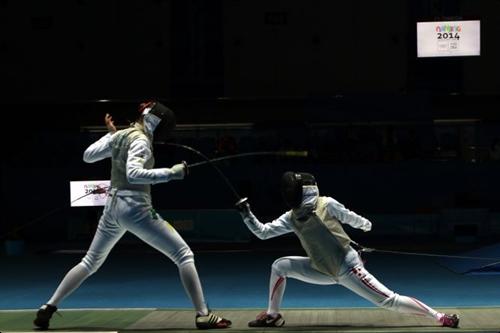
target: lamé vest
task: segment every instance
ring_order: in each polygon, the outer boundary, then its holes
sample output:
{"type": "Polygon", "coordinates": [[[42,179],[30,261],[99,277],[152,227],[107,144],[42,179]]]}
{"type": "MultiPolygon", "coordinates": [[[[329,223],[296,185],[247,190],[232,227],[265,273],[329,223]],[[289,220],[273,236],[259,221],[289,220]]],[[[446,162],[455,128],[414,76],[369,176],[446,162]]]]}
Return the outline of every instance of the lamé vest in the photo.
{"type": "Polygon", "coordinates": [[[327,197],[319,197],[317,201],[316,207],[311,213],[304,217],[299,219],[296,213],[292,209],[291,219],[293,228],[309,258],[311,259],[311,263],[313,268],[325,274],[335,277],[338,275],[340,268],[343,263],[351,241],[350,237],[346,234],[338,220],[330,215],[327,210],[327,197]]]}

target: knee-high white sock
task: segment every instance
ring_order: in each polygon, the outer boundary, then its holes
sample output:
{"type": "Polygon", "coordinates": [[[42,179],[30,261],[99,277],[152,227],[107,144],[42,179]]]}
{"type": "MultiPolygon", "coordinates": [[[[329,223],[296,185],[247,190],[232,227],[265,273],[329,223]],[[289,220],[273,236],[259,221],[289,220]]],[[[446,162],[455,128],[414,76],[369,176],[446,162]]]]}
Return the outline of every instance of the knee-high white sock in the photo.
{"type": "Polygon", "coordinates": [[[198,314],[203,315],[208,315],[208,309],[204,297],[201,285],[197,271],[194,262],[189,262],[179,266],[180,277],[186,292],[190,298],[198,314]]]}
{"type": "Polygon", "coordinates": [[[68,272],[61,282],[53,295],[47,303],[56,306],[65,298],[81,285],[81,284],[91,273],[87,270],[83,264],[79,263],[68,272]]]}
{"type": "Polygon", "coordinates": [[[286,285],[286,276],[281,276],[277,273],[275,269],[272,269],[271,273],[269,289],[269,303],[267,313],[272,314],[279,313],[281,304],[283,297],[286,285]]]}
{"type": "Polygon", "coordinates": [[[442,314],[436,311],[430,307],[418,300],[411,297],[405,296],[397,295],[395,299],[394,306],[394,310],[398,311],[398,312],[411,314],[424,316],[428,317],[433,318],[439,321],[442,316],[442,314]]]}

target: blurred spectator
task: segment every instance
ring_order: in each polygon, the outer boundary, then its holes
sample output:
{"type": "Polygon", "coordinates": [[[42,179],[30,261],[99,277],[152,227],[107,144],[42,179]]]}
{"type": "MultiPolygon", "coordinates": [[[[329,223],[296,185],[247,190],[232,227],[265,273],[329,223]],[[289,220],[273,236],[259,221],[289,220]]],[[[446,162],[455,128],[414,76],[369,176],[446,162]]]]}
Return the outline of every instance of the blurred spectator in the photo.
{"type": "Polygon", "coordinates": [[[401,150],[399,139],[395,129],[392,125],[387,127],[385,134],[382,140],[383,160],[387,162],[388,161],[399,161],[402,159],[401,150]]]}
{"type": "Polygon", "coordinates": [[[447,126],[443,127],[436,126],[435,129],[435,133],[437,142],[436,153],[436,157],[443,160],[455,159],[458,157],[460,149],[459,136],[459,129],[456,127],[447,126]]]}
{"type": "Polygon", "coordinates": [[[230,135],[224,135],[220,137],[219,137],[216,143],[216,155],[220,156],[231,155],[235,154],[238,152],[238,148],[237,143],[234,137],[230,135]]]}
{"type": "Polygon", "coordinates": [[[405,131],[405,135],[403,137],[401,141],[401,146],[402,154],[405,160],[411,160],[416,159],[420,157],[421,146],[416,130],[413,128],[408,129],[410,130],[405,131]]]}
{"type": "Polygon", "coordinates": [[[500,159],[500,140],[499,138],[495,138],[492,143],[490,151],[490,159],[492,160],[499,161],[500,159]]]}

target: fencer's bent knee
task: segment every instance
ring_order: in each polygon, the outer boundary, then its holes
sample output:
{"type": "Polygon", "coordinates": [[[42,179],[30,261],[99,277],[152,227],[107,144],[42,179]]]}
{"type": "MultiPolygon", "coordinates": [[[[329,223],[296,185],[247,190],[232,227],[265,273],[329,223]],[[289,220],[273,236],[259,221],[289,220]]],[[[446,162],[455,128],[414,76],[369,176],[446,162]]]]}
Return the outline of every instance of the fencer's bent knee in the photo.
{"type": "Polygon", "coordinates": [[[104,262],[107,256],[103,256],[92,253],[87,253],[85,257],[82,259],[81,263],[89,272],[91,274],[95,273],[102,265],[104,262]]]}
{"type": "Polygon", "coordinates": [[[289,259],[285,258],[287,257],[283,257],[275,260],[272,265],[272,270],[276,271],[280,276],[286,276],[287,270],[288,272],[287,267],[289,263],[289,259]]]}
{"type": "Polygon", "coordinates": [[[186,246],[185,246],[172,255],[171,258],[173,261],[177,266],[181,266],[189,263],[194,262],[194,255],[190,248],[186,246]]]}

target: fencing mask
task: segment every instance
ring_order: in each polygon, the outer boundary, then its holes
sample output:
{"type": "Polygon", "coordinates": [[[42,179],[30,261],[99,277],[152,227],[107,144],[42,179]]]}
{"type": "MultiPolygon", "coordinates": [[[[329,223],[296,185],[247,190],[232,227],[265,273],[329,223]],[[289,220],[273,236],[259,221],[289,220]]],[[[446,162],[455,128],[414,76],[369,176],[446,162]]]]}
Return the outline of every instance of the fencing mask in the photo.
{"type": "Polygon", "coordinates": [[[292,208],[299,208],[302,202],[303,197],[302,194],[303,192],[302,187],[305,185],[316,185],[315,179],[313,175],[308,173],[298,173],[289,171],[284,173],[281,180],[281,192],[284,200],[287,205],[292,208]]]}
{"type": "Polygon", "coordinates": [[[164,105],[159,102],[155,101],[148,101],[150,102],[141,103],[139,107],[139,111],[144,115],[146,122],[146,117],[150,117],[153,119],[148,119],[147,123],[148,122],[152,128],[149,129],[153,132],[155,142],[156,141],[165,141],[170,135],[176,125],[176,121],[174,112],[170,109],[164,105]]]}

